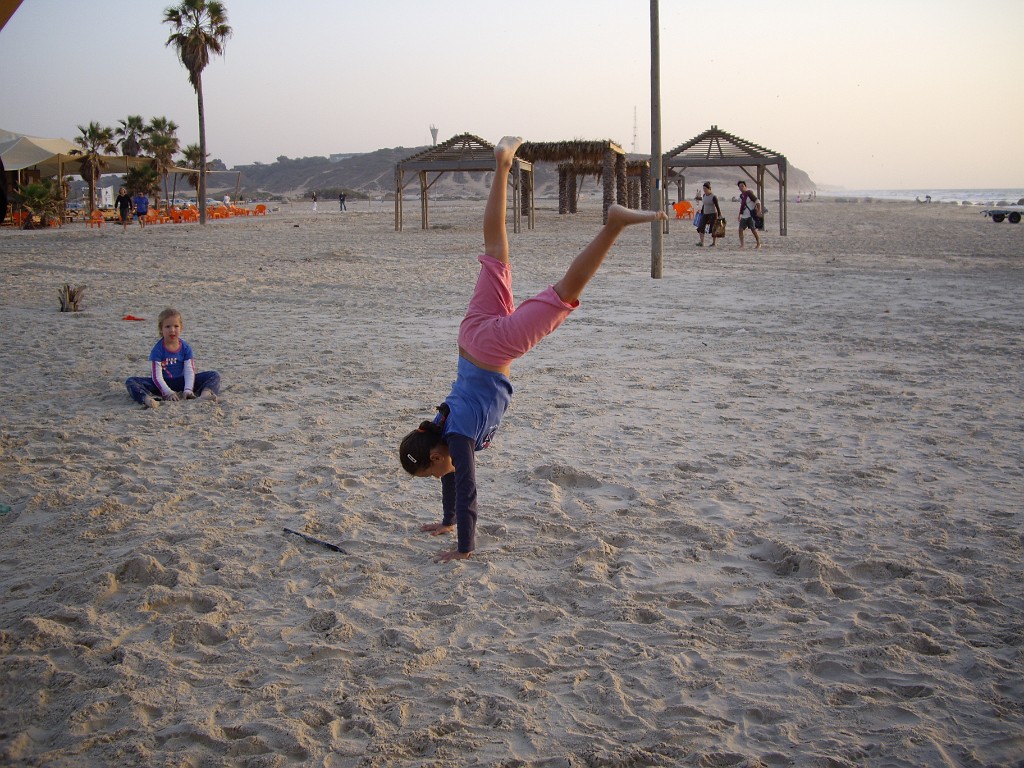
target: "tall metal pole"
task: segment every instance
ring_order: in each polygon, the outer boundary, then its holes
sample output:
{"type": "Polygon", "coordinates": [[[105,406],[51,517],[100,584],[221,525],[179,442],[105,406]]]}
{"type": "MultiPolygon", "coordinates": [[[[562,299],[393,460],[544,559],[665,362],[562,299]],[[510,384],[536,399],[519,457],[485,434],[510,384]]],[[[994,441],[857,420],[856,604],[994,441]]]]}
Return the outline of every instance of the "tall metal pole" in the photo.
{"type": "MultiPolygon", "coordinates": [[[[660,68],[659,0],[651,0],[650,12],[651,24],[651,158],[650,167],[653,210],[658,211],[662,210],[663,202],[661,127],[660,68]]],[[[652,223],[651,275],[654,279],[662,278],[663,258],[663,222],[659,220],[652,223]]]]}

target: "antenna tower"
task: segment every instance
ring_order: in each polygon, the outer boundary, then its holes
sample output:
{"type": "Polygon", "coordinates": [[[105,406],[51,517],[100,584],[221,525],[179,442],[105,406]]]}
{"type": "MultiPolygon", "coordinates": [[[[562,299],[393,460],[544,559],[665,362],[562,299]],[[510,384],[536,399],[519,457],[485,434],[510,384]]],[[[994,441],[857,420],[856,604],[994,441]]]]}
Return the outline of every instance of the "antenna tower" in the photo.
{"type": "Polygon", "coordinates": [[[632,151],[635,155],[638,150],[638,142],[637,119],[637,109],[635,105],[634,110],[634,126],[632,147],[632,151]]]}
{"type": "Polygon", "coordinates": [[[435,146],[437,145],[438,128],[432,123],[430,126],[430,131],[432,138],[432,145],[435,146]]]}

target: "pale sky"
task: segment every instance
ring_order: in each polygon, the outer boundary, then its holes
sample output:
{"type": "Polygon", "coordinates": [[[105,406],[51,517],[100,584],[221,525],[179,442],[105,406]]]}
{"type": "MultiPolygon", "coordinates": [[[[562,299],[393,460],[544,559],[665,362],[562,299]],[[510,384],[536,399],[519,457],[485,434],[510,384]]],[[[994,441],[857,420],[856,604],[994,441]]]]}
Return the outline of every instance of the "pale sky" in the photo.
{"type": "MultiPolygon", "coordinates": [[[[651,147],[650,0],[335,0],[224,0],[234,34],[203,74],[209,152],[229,165],[430,144],[430,124],[439,127],[439,141],[465,131],[493,141],[510,132],[532,140],[610,139],[647,154],[651,147]]],[[[862,0],[842,3],[819,0],[760,0],[716,3],[660,0],[662,144],[666,151],[714,126],[784,154],[817,183],[856,189],[945,188],[1018,188],[1024,185],[1024,152],[1019,151],[1024,108],[1021,0],[862,0]]],[[[163,116],[177,122],[182,145],[198,142],[197,105],[184,68],[165,43],[171,29],[161,21],[167,0],[25,0],[0,34],[0,77],[3,83],[0,128],[33,135],[74,139],[91,120],[113,127],[128,115],[163,116]]]]}

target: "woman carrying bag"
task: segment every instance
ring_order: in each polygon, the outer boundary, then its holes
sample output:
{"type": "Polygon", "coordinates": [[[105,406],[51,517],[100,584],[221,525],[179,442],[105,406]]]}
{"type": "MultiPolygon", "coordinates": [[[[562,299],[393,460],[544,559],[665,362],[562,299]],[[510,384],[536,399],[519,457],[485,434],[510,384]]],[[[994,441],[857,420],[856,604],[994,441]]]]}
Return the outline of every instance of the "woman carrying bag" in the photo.
{"type": "Polygon", "coordinates": [[[712,194],[711,183],[708,181],[703,184],[703,192],[700,205],[700,214],[701,220],[697,227],[700,239],[696,246],[704,247],[705,233],[710,233],[712,237],[711,247],[714,247],[718,238],[724,235],[724,226],[718,227],[718,220],[722,218],[717,196],[712,194]]]}

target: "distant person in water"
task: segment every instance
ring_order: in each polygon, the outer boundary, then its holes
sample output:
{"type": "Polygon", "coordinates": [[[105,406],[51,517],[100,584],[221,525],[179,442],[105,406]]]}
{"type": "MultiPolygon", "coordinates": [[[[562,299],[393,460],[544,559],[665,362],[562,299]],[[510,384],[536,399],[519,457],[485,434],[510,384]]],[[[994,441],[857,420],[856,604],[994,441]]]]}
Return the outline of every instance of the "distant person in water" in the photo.
{"type": "Polygon", "coordinates": [[[421,531],[437,536],[457,531],[457,546],[436,554],[435,561],[442,562],[469,558],[476,547],[477,497],[475,452],[488,448],[511,401],[510,365],[558,327],[579,304],[580,295],[600,267],[613,244],[627,226],[667,218],[663,212],[639,211],[612,204],[607,211],[607,220],[591,243],[573,260],[563,277],[554,285],[516,307],[513,300],[506,224],[507,184],[514,156],[523,139],[505,136],[494,149],[496,167],[483,217],[484,250],[478,280],[458,335],[459,356],[456,382],[433,420],[424,421],[400,442],[399,462],[410,475],[441,480],[442,521],[421,526],[421,531]]]}

